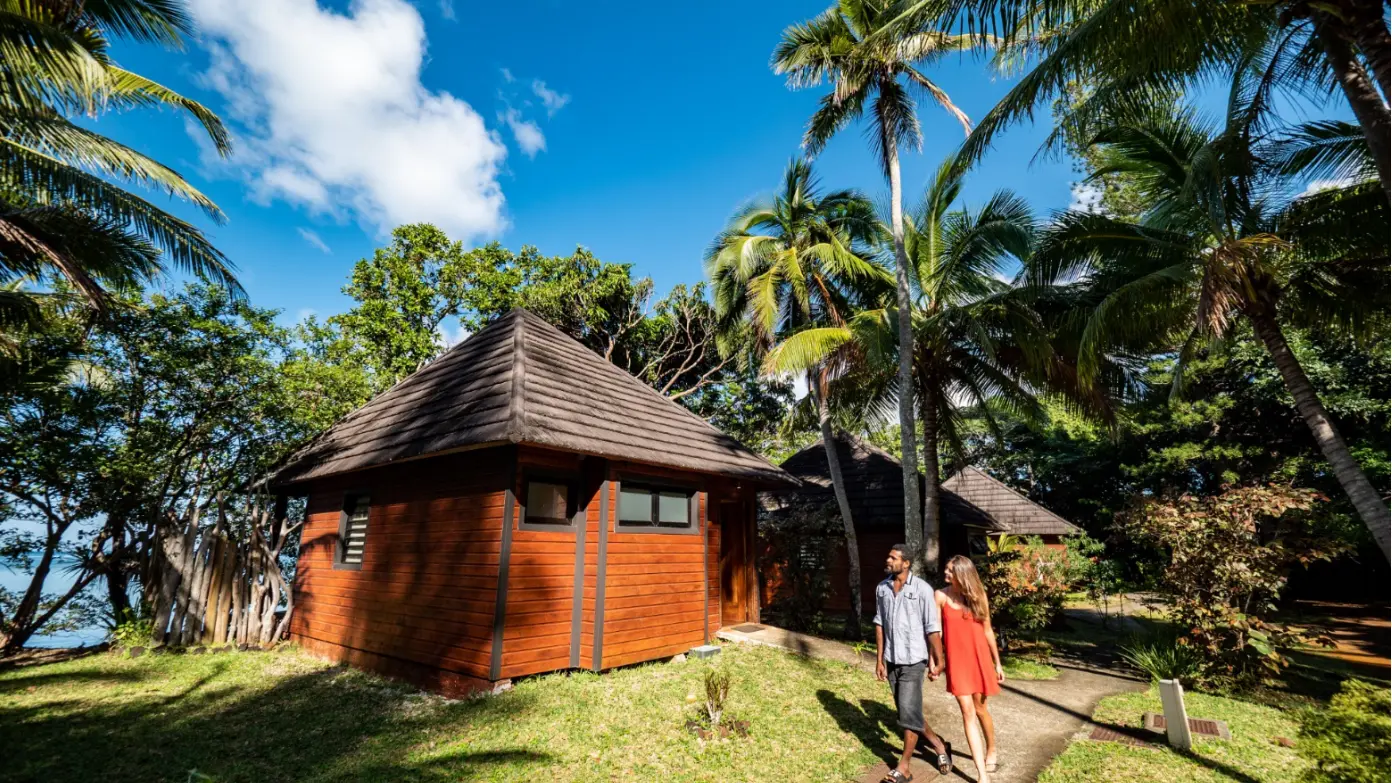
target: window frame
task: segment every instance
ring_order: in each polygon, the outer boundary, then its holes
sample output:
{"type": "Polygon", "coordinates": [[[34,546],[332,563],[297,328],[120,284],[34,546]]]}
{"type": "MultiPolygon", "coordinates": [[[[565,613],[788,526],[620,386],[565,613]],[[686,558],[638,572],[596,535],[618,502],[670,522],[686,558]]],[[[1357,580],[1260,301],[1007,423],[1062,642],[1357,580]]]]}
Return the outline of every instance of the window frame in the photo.
{"type": "Polygon", "coordinates": [[[578,527],[582,509],[579,502],[580,481],[578,476],[545,472],[527,472],[523,474],[521,495],[514,500],[518,508],[517,517],[517,530],[551,532],[574,532],[578,527]],[[565,486],[566,490],[566,517],[561,521],[551,518],[529,517],[527,511],[530,486],[533,482],[565,486]]]}
{"type": "Polygon", "coordinates": [[[699,498],[703,488],[692,483],[645,476],[621,477],[614,481],[614,516],[611,531],[619,534],[700,535],[701,529],[699,498]],[[624,487],[648,491],[652,497],[652,516],[647,523],[625,521],[620,518],[620,501],[624,487]],[[688,521],[684,526],[665,525],[657,522],[660,497],[663,492],[678,492],[688,495],[688,521]]]}
{"type": "Polygon", "coordinates": [[[366,557],[366,544],[371,531],[372,519],[372,494],[365,490],[352,490],[344,493],[340,514],[338,537],[334,552],[333,570],[342,570],[361,571],[366,557]],[[367,501],[367,528],[363,534],[363,556],[357,563],[345,562],[347,552],[349,529],[352,513],[359,501],[367,501]]]}

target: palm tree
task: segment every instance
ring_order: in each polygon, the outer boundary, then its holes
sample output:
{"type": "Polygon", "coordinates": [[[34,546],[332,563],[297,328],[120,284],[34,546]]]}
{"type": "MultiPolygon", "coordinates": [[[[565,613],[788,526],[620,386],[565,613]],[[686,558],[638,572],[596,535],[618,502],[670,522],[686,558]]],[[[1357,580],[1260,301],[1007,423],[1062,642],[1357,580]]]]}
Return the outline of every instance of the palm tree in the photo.
{"type": "Polygon", "coordinates": [[[849,353],[866,358],[856,366],[859,376],[844,378],[843,391],[872,410],[884,407],[890,398],[917,400],[924,431],[925,503],[921,522],[925,570],[938,570],[941,480],[938,453],[944,443],[960,458],[963,453],[962,427],[967,416],[976,416],[999,433],[997,414],[1005,411],[1028,419],[1039,411],[1032,391],[1046,384],[1051,349],[1042,322],[1031,309],[1031,293],[1004,281],[1005,273],[1029,254],[1035,219],[1022,199],[1008,191],[999,191],[973,212],[957,205],[962,180],[946,163],[926,192],[923,204],[907,220],[905,248],[914,292],[911,312],[914,371],[908,393],[903,392],[889,357],[901,353],[888,309],[862,311],[846,326],[827,326],[796,333],[769,355],[768,367],[788,372],[849,353]]]}
{"type": "Polygon", "coordinates": [[[109,36],[178,47],[193,28],[179,0],[105,0],[82,3],[63,0],[0,0],[0,176],[0,280],[58,274],[98,309],[104,302],[104,288],[143,282],[163,271],[167,257],[177,268],[207,277],[240,292],[227,261],[196,227],[160,209],[112,181],[157,189],[195,204],[216,221],[223,218],[217,207],[175,171],[124,145],[73,122],[70,117],[138,107],[171,107],[194,116],[222,155],[230,151],[228,135],[217,117],[205,107],[114,63],[109,54],[109,36]]]}
{"type": "Polygon", "coordinates": [[[963,19],[969,28],[997,30],[1002,38],[1001,63],[1010,68],[1029,62],[1033,65],[976,127],[961,151],[962,166],[980,159],[997,134],[1016,121],[1030,118],[1076,83],[1090,87],[1090,97],[1066,112],[1048,145],[1061,143],[1065,125],[1087,125],[1144,100],[1180,92],[1199,83],[1247,74],[1261,98],[1252,105],[1269,122],[1276,112],[1270,96],[1279,89],[1321,100],[1331,92],[1341,91],[1359,122],[1385,188],[1389,191],[1389,165],[1392,160],[1392,116],[1389,112],[1389,49],[1392,45],[1381,0],[1337,0],[1332,3],[1286,0],[1269,3],[1235,3],[1223,1],[1113,0],[1079,4],[1065,0],[921,0],[904,10],[898,24],[936,23],[948,29],[963,19]]]}
{"type": "MultiPolygon", "coordinates": [[[[754,204],[738,212],[708,250],[706,261],[713,288],[718,328],[726,340],[737,334],[752,333],[756,353],[766,354],[781,338],[816,325],[843,325],[863,299],[863,289],[888,288],[888,272],[867,258],[862,249],[874,243],[879,228],[870,202],[851,190],[823,194],[808,162],[794,159],[786,169],[781,192],[770,202],[754,204]]],[[[860,636],[861,580],[858,549],[852,514],[836,448],[827,389],[836,368],[825,362],[802,368],[815,403],[835,496],[843,525],[849,561],[850,610],[846,635],[860,636]]]]}
{"type": "MultiPolygon", "coordinates": [[[[912,338],[910,272],[905,247],[899,153],[901,146],[921,148],[922,135],[911,90],[926,94],[953,115],[970,132],[970,120],[917,66],[931,63],[949,53],[964,51],[985,43],[983,38],[945,33],[929,25],[899,21],[914,4],[900,0],[844,0],[808,22],[788,27],[773,55],[774,71],[786,75],[792,87],[810,87],[829,79],[834,84],[831,92],[823,97],[806,130],[803,143],[809,154],[815,155],[841,130],[869,109],[874,116],[871,142],[890,186],[891,222],[897,283],[896,301],[899,345],[911,345],[912,338]]],[[[917,513],[919,507],[913,400],[906,394],[898,402],[902,457],[906,543],[915,548],[921,543],[917,513]]],[[[900,388],[912,388],[913,356],[902,351],[897,360],[900,388]]]]}
{"type": "Polygon", "coordinates": [[[1076,315],[1081,325],[1079,372],[1086,383],[1114,343],[1141,340],[1162,333],[1181,346],[1177,381],[1182,383],[1184,362],[1206,342],[1229,335],[1236,320],[1245,319],[1265,346],[1333,472],[1386,556],[1390,545],[1388,507],[1352,455],[1285,338],[1283,325],[1366,334],[1385,328],[1388,274],[1386,197],[1374,181],[1294,199],[1285,174],[1305,164],[1327,165],[1347,149],[1347,127],[1305,128],[1304,137],[1273,144],[1255,143],[1241,111],[1229,111],[1232,122],[1222,129],[1209,128],[1187,111],[1155,112],[1102,129],[1092,143],[1109,147],[1110,171],[1127,172],[1137,184],[1148,207],[1138,224],[1103,215],[1064,213],[1046,230],[1027,271],[1032,284],[1061,285],[1084,292],[1090,306],[1076,315]]]}

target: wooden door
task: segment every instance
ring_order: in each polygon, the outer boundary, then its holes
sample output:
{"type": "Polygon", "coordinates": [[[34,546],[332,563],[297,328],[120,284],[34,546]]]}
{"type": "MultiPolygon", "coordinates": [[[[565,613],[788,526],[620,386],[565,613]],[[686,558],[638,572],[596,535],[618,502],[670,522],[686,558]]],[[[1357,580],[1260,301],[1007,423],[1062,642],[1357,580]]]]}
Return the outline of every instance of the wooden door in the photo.
{"type": "Polygon", "coordinates": [[[748,597],[750,586],[748,582],[748,553],[746,523],[743,503],[735,501],[723,501],[719,504],[720,564],[720,595],[721,625],[726,626],[746,622],[748,618],[748,597]]]}

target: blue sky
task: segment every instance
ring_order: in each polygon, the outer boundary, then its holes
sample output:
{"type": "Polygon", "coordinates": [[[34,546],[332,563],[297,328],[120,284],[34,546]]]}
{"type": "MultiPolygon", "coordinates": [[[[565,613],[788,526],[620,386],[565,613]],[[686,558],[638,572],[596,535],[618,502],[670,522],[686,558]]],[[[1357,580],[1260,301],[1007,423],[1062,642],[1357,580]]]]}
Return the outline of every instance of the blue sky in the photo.
{"type": "MultiPolygon", "coordinates": [[[[100,119],[99,129],[179,169],[221,206],[229,220],[220,227],[198,218],[233,262],[254,303],[283,310],[288,321],[312,311],[323,317],[348,307],[339,291],[355,259],[369,255],[396,223],[429,219],[471,245],[495,239],[514,249],[525,243],[557,255],[583,245],[607,261],[632,263],[637,273],[653,277],[659,290],[702,278],[702,250],[737,206],[774,188],[789,157],[799,154],[800,134],[821,90],[790,91],[767,63],[783,27],[817,14],[826,2],[662,3],[629,7],[530,0],[467,4],[461,0],[355,0],[188,0],[204,34],[182,54],[129,46],[116,49],[120,63],[212,106],[228,120],[238,140],[235,160],[214,159],[180,115],[142,111],[100,119]]],[[[1074,175],[1067,161],[1031,161],[1047,128],[1015,128],[968,178],[965,199],[975,202],[999,187],[1017,190],[1041,213],[1069,206],[1074,175]]],[[[929,73],[973,119],[982,116],[1009,87],[981,58],[952,56],[929,73]]],[[[886,190],[858,127],[833,143],[815,163],[826,186],[860,188],[880,199],[886,190]]],[[[905,194],[915,200],[935,167],[962,139],[962,128],[940,108],[922,105],[925,149],[904,159],[905,194]]]]}

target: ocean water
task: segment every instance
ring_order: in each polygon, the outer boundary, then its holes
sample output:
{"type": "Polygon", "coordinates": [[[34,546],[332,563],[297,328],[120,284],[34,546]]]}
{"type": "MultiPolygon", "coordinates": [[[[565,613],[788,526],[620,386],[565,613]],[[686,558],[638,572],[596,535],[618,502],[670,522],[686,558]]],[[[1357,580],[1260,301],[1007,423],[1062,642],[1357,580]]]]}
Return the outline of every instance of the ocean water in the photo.
{"type": "MultiPolygon", "coordinates": [[[[50,634],[36,633],[26,644],[31,647],[60,648],[99,644],[106,639],[107,627],[99,623],[90,627],[50,634]]],[[[75,575],[69,570],[74,561],[59,556],[46,581],[44,589],[45,594],[61,594],[71,587],[75,575]]],[[[0,587],[11,592],[21,594],[29,587],[30,574],[0,565],[0,587]]]]}

